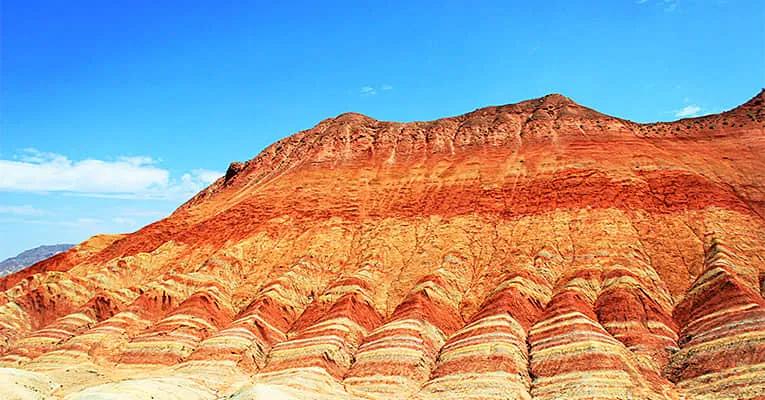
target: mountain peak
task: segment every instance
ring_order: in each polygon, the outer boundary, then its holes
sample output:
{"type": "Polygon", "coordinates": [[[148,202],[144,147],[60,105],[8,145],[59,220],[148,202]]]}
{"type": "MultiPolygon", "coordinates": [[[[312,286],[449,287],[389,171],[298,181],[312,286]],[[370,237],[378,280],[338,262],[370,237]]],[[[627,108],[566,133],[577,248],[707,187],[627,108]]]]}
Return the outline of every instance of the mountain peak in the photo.
{"type": "Polygon", "coordinates": [[[740,126],[744,126],[748,125],[756,128],[760,128],[760,132],[765,131],[761,128],[765,128],[765,104],[765,89],[763,89],[748,101],[733,109],[718,115],[714,115],[703,117],[711,119],[730,118],[731,122],[740,126]]]}
{"type": "Polygon", "coordinates": [[[762,109],[765,102],[765,87],[760,92],[751,99],[745,103],[738,107],[740,108],[755,109],[762,109]]]}
{"type": "Polygon", "coordinates": [[[552,93],[542,97],[543,102],[546,104],[568,104],[579,105],[575,101],[561,94],[556,93],[552,93]]]}

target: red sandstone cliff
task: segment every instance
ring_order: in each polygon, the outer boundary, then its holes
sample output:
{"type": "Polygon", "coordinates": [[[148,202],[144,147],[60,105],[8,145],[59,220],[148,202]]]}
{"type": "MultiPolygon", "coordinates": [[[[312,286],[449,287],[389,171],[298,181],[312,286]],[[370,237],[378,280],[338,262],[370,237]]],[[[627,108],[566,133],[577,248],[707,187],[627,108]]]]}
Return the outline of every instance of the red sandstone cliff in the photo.
{"type": "Polygon", "coordinates": [[[428,122],[399,123],[378,121],[356,113],[343,114],[273,144],[249,162],[232,164],[226,175],[167,217],[132,234],[71,251],[1,279],[0,334],[0,383],[17,393],[75,399],[127,392],[160,398],[170,390],[185,398],[365,398],[369,399],[642,398],[756,398],[765,392],[765,90],[743,105],[725,113],[665,123],[639,124],[598,113],[560,95],[479,110],[460,116],[428,122]]]}

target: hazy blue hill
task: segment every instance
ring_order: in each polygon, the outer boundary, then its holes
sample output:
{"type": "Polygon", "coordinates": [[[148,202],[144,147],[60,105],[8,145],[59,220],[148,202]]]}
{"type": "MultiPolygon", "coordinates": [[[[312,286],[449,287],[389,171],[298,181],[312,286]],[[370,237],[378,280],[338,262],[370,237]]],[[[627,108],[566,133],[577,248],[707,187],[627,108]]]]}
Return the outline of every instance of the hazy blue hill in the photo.
{"type": "Polygon", "coordinates": [[[56,244],[54,245],[45,245],[37,247],[33,249],[27,250],[14,257],[12,257],[0,262],[0,277],[16,272],[29,266],[35,263],[67,250],[74,246],[73,244],[56,244]]]}

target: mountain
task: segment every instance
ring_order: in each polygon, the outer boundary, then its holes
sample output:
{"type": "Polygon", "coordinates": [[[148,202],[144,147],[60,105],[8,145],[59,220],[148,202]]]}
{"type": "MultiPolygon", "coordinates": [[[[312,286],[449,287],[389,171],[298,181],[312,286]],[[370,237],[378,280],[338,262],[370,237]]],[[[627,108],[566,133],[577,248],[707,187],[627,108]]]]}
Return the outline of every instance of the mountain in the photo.
{"type": "Polygon", "coordinates": [[[58,244],[54,245],[44,245],[23,252],[14,257],[12,257],[0,262],[0,277],[16,272],[40,261],[67,250],[74,246],[74,244],[58,244]]]}
{"type": "Polygon", "coordinates": [[[22,398],[89,399],[93,398],[276,399],[578,399],[601,398],[666,399],[762,398],[765,382],[765,90],[741,106],[722,114],[644,125],[602,114],[559,94],[428,122],[385,122],[355,113],[343,114],[272,144],[251,161],[232,163],[225,175],[165,218],[123,237],[97,238],[0,280],[0,387],[22,398]]]}

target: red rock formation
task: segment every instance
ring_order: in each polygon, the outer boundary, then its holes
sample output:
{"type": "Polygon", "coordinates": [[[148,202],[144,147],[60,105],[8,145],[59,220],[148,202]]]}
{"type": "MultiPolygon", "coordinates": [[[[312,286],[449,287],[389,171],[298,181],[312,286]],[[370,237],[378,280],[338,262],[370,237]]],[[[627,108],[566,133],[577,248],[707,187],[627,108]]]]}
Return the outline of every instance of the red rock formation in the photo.
{"type": "Polygon", "coordinates": [[[100,235],[94,236],[82,243],[64,252],[55,255],[47,259],[43,260],[16,273],[0,278],[0,290],[6,291],[23,280],[36,274],[45,271],[55,271],[64,272],[84,261],[91,256],[101,251],[126,235],[100,235]]]}
{"type": "Polygon", "coordinates": [[[765,383],[765,90],[742,106],[720,114],[665,123],[639,124],[598,113],[557,94],[512,105],[485,108],[460,116],[428,122],[399,123],[378,121],[355,113],[342,114],[273,144],[252,160],[231,165],[226,175],[162,220],[124,237],[99,237],[0,281],[0,380],[10,393],[34,392],[54,398],[78,399],[124,395],[160,397],[169,392],[202,398],[404,398],[419,399],[762,398],[765,383]]]}

